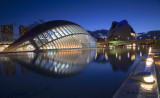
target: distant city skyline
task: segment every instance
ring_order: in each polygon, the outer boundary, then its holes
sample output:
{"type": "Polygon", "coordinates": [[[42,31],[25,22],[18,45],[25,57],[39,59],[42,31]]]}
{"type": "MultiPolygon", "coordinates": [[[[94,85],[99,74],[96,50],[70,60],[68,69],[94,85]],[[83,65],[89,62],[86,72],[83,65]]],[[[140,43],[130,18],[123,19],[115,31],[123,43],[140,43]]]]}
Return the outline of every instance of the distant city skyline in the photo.
{"type": "Polygon", "coordinates": [[[0,4],[0,10],[1,16],[0,21],[0,25],[8,25],[13,24],[14,26],[14,32],[17,33],[19,32],[18,27],[20,25],[28,26],[36,21],[38,22],[40,20],[44,20],[45,22],[55,20],[66,20],[71,21],[78,24],[87,30],[91,30],[92,31],[101,29],[105,29],[109,30],[113,21],[117,21],[118,22],[124,19],[128,21],[131,26],[132,26],[136,33],[146,32],[154,30],[160,30],[160,18],[159,20],[160,15],[159,10],[160,12],[160,0],[44,0],[46,1],[40,0],[2,0],[0,4]]]}

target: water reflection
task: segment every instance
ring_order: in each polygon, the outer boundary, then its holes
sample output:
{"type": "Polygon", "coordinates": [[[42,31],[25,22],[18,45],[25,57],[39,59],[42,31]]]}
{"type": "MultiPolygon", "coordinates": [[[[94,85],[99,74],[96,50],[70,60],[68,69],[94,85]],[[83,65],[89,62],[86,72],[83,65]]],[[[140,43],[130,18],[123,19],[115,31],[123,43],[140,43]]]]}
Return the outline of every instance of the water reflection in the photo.
{"type": "MultiPolygon", "coordinates": [[[[17,63],[15,63],[8,58],[8,57],[1,56],[0,59],[0,75],[1,75],[5,76],[3,75],[8,76],[13,76],[17,74],[19,72],[16,70],[19,70],[15,67],[17,67],[16,64],[17,63]]],[[[21,72],[21,74],[26,74],[29,70],[28,71],[25,67],[21,66],[21,70],[20,68],[21,72]]]]}
{"type": "Polygon", "coordinates": [[[106,62],[110,63],[110,64],[112,67],[113,71],[117,71],[128,72],[129,68],[131,67],[134,62],[136,58],[136,57],[140,57],[139,58],[143,56],[144,56],[145,52],[146,52],[147,48],[137,47],[120,47],[122,48],[109,49],[111,48],[107,49],[98,49],[95,57],[95,62],[100,63],[108,63],[106,62]]]}
{"type": "Polygon", "coordinates": [[[11,54],[7,55],[10,59],[23,66],[27,68],[28,69],[40,74],[55,77],[64,77],[74,75],[80,72],[92,61],[95,54],[95,50],[63,50],[59,51],[51,51],[39,53],[37,54],[32,52],[26,53],[11,54]]]}
{"type": "MultiPolygon", "coordinates": [[[[148,52],[147,48],[139,48],[134,51],[132,47],[128,48],[125,47],[119,48],[116,47],[111,49],[79,50],[69,50],[53,51],[49,51],[38,53],[29,52],[27,53],[17,53],[13,54],[0,55],[0,93],[1,91],[0,98],[12,98],[13,96],[17,98],[25,98],[36,97],[36,98],[49,96],[55,98],[100,98],[102,97],[107,98],[111,98],[115,92],[121,85],[128,76],[140,58],[140,53],[143,57],[146,51],[148,52]]],[[[149,90],[153,88],[150,86],[145,87],[142,83],[141,88],[149,90]]]]}
{"type": "Polygon", "coordinates": [[[87,50],[68,50],[50,51],[38,53],[29,52],[27,53],[22,53],[8,54],[4,56],[1,55],[0,60],[0,64],[4,66],[0,66],[0,74],[9,75],[16,75],[17,73],[16,64],[17,62],[21,66],[20,71],[22,74],[26,74],[30,70],[39,74],[47,76],[56,77],[58,78],[61,77],[71,76],[79,73],[85,69],[88,64],[92,62],[95,63],[101,63],[106,64],[106,66],[110,65],[111,66],[113,71],[129,72],[128,71],[129,69],[133,64],[137,57],[142,57],[147,49],[148,48],[143,48],[139,47],[135,48],[129,47],[131,48],[127,48],[122,47],[124,48],[107,49],[87,50]]]}

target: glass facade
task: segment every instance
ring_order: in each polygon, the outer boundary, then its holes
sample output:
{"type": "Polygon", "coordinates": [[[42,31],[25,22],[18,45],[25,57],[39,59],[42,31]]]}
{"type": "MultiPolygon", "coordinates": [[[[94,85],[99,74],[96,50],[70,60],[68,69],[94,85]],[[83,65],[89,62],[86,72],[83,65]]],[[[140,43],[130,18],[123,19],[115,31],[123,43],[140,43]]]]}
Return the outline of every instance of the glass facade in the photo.
{"type": "Polygon", "coordinates": [[[42,41],[37,40],[39,39],[38,38],[34,38],[34,40],[37,45],[40,49],[61,49],[78,48],[87,48],[94,47],[96,46],[96,42],[95,41],[84,29],[79,26],[75,25],[61,25],[63,26],[59,26],[54,28],[50,30],[39,35],[38,35],[40,40],[42,41]],[[44,43],[43,44],[43,45],[40,44],[44,43]],[[41,35],[43,34],[43,36],[41,35]]]}
{"type": "MultiPolygon", "coordinates": [[[[80,26],[73,23],[69,23],[65,24],[62,24],[57,26],[53,26],[53,27],[47,30],[40,31],[32,36],[26,39],[30,42],[30,44],[26,50],[36,49],[37,50],[41,50],[46,49],[44,50],[53,49],[62,49],[79,48],[89,48],[96,47],[96,43],[92,36],[85,30],[81,27],[80,26]]],[[[20,45],[19,44],[17,45],[16,45],[10,49],[5,49],[8,51],[13,51],[17,50],[16,47],[20,45]]],[[[24,43],[25,40],[21,42],[24,43]]],[[[34,33],[33,31],[32,33],[34,33]]]]}

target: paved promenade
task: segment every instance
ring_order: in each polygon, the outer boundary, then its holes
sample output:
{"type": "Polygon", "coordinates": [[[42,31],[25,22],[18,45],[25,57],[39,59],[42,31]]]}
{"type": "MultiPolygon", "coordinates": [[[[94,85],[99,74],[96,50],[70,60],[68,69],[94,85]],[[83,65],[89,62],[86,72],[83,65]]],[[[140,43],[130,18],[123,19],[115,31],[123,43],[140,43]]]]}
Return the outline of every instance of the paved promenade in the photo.
{"type": "MultiPolygon", "coordinates": [[[[147,55],[142,58],[138,63],[131,73],[130,74],[128,78],[127,78],[119,89],[113,97],[116,98],[158,98],[158,89],[155,70],[155,66],[154,62],[147,61],[146,59],[152,57],[154,57],[155,54],[152,55],[151,51],[149,51],[149,56],[147,55]],[[144,81],[145,73],[150,73],[151,76],[152,74],[154,81],[154,83],[147,83],[144,81]]],[[[159,77],[160,75],[160,58],[159,60],[159,77]]]]}
{"type": "MultiPolygon", "coordinates": [[[[155,63],[155,67],[157,79],[158,86],[159,90],[160,90],[160,47],[156,48],[153,48],[152,51],[155,63]]],[[[160,96],[159,94],[159,98],[160,98],[160,96]]],[[[160,95],[160,91],[159,92],[160,95]]]]}

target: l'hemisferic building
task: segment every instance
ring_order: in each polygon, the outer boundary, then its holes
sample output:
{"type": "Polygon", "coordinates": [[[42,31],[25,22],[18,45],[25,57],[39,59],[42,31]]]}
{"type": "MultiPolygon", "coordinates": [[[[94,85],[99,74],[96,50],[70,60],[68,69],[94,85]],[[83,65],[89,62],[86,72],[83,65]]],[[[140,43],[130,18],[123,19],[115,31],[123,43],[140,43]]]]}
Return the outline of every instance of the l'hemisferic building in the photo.
{"type": "Polygon", "coordinates": [[[41,24],[33,28],[29,31],[27,32],[12,44],[7,48],[3,51],[5,52],[9,52],[24,51],[32,51],[37,50],[35,51],[41,50],[58,49],[63,49],[80,48],[89,48],[96,47],[96,42],[92,36],[84,29],[80,26],[79,25],[72,22],[61,20],[54,20],[56,21],[52,21],[41,24]]]}

